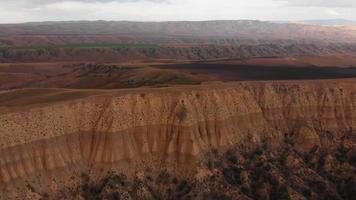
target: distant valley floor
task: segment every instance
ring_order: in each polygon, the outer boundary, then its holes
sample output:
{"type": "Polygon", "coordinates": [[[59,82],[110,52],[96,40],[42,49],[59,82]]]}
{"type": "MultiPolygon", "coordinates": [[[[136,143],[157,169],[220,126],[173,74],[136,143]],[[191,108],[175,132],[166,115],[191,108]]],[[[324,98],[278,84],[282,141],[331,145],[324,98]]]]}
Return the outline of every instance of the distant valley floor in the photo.
{"type": "Polygon", "coordinates": [[[22,62],[14,63],[0,63],[0,90],[7,90],[25,88],[57,88],[80,89],[115,89],[149,87],[168,87],[178,85],[195,85],[210,82],[278,80],[305,80],[356,78],[356,56],[352,55],[329,55],[327,56],[272,57],[247,59],[228,59],[197,61],[159,59],[126,61],[109,63],[105,62],[42,62],[26,63],[22,62]]]}

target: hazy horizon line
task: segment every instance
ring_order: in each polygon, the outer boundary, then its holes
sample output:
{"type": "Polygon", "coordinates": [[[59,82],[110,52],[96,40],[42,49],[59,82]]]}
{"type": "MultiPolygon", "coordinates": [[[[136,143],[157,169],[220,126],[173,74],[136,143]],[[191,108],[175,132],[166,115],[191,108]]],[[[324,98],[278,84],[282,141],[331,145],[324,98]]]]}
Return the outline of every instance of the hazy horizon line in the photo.
{"type": "Polygon", "coordinates": [[[207,20],[149,20],[145,21],[137,20],[107,20],[103,19],[91,20],[54,20],[34,21],[16,22],[4,23],[0,23],[0,25],[13,25],[22,24],[41,23],[45,23],[76,22],[124,22],[151,23],[155,23],[176,22],[200,22],[231,21],[257,21],[262,22],[281,23],[293,23],[297,22],[328,21],[338,21],[336,20],[347,22],[352,22],[356,23],[356,19],[336,18],[313,19],[288,20],[269,20],[255,19],[251,19],[245,18],[247,19],[219,19],[213,20],[215,19],[207,20]]]}

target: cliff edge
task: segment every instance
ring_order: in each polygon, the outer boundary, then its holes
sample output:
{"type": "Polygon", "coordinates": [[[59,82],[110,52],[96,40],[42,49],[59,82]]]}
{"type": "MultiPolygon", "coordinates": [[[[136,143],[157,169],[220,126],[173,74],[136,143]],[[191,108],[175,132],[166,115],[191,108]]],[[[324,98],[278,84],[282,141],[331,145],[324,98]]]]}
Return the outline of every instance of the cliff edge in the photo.
{"type": "Polygon", "coordinates": [[[309,152],[316,147],[336,148],[342,142],[354,149],[355,137],[344,140],[346,134],[355,135],[356,125],[356,79],[348,80],[258,82],[247,82],[175,87],[171,88],[120,90],[106,90],[95,92],[88,90],[64,90],[58,89],[34,90],[18,90],[0,93],[0,190],[10,194],[15,190],[15,184],[20,188],[31,182],[32,187],[49,188],[56,188],[74,181],[72,175],[87,172],[102,172],[106,170],[124,170],[128,174],[143,171],[150,167],[167,168],[175,173],[188,172],[193,175],[198,158],[210,148],[225,149],[238,144],[243,144],[251,147],[267,142],[273,149],[279,149],[287,137],[293,138],[295,148],[301,153],[309,152]],[[15,101],[11,103],[15,96],[15,101]]]}

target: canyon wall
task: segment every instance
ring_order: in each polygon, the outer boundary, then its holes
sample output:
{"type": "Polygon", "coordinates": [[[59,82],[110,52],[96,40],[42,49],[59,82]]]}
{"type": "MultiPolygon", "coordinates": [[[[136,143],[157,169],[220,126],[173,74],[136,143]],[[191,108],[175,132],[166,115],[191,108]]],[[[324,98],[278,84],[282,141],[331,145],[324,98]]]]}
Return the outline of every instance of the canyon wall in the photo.
{"type": "MultiPolygon", "coordinates": [[[[60,101],[37,105],[25,106],[19,111],[10,107],[7,111],[0,114],[0,189],[5,193],[10,193],[17,187],[31,183],[34,187],[51,188],[73,181],[72,175],[89,171],[98,173],[108,170],[123,170],[129,174],[155,166],[155,168],[167,168],[178,173],[194,171],[195,162],[202,152],[210,148],[222,149],[237,144],[252,146],[265,142],[277,150],[287,134],[294,138],[296,149],[301,152],[308,152],[316,146],[334,148],[346,134],[354,135],[356,128],[356,80],[329,81],[311,81],[260,82],[219,84],[185,87],[123,91],[113,91],[78,99],[60,101]]],[[[354,139],[349,142],[351,146],[355,143],[354,139]]]]}

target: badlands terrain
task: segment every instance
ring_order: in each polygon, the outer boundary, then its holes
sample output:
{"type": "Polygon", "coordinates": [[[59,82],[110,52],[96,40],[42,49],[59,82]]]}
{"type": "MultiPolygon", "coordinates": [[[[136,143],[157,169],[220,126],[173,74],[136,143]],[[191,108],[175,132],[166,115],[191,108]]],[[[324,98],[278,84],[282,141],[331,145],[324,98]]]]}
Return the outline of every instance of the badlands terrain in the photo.
{"type": "Polygon", "coordinates": [[[356,31],[350,27],[320,26],[307,24],[279,23],[243,20],[236,21],[180,22],[50,22],[0,25],[0,199],[172,199],[204,199],[217,200],[240,199],[300,200],[309,199],[352,200],[356,195],[356,31]]]}

